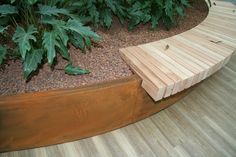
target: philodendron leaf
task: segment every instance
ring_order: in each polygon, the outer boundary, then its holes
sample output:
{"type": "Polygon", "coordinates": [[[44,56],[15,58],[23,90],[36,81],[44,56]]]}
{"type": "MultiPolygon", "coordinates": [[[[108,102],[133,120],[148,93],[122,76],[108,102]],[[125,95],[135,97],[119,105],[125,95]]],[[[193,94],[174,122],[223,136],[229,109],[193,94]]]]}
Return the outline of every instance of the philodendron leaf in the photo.
{"type": "Polygon", "coordinates": [[[73,19],[69,19],[66,26],[67,28],[68,29],[77,33],[83,36],[83,37],[87,37],[86,36],[94,39],[95,40],[99,40],[102,38],[99,35],[92,31],[90,27],[82,26],[84,25],[77,20],[73,19]]]}
{"type": "Polygon", "coordinates": [[[64,68],[66,74],[73,75],[77,75],[88,74],[91,73],[87,70],[81,69],[82,68],[72,66],[72,65],[70,62],[67,66],[66,64],[65,70],[64,68]]]}
{"type": "Polygon", "coordinates": [[[21,55],[24,61],[27,52],[31,50],[31,43],[29,42],[33,41],[35,42],[37,41],[35,36],[33,35],[37,33],[37,29],[32,25],[30,25],[27,30],[26,32],[23,27],[18,26],[14,34],[12,39],[14,42],[18,44],[21,55]]]}
{"type": "Polygon", "coordinates": [[[56,55],[56,51],[55,49],[56,45],[60,45],[59,44],[56,39],[55,33],[53,32],[44,32],[43,39],[43,45],[44,47],[47,51],[47,57],[49,65],[53,65],[52,64],[56,55]]]}
{"type": "Polygon", "coordinates": [[[59,43],[60,44],[56,46],[61,50],[59,51],[63,58],[69,61],[70,61],[70,56],[67,48],[62,42],[61,40],[59,43]]]}
{"type": "Polygon", "coordinates": [[[4,5],[0,5],[0,15],[2,15],[13,14],[18,13],[17,8],[14,6],[7,4],[2,4],[4,5]]]}
{"type": "Polygon", "coordinates": [[[110,27],[112,23],[112,12],[110,10],[106,9],[107,10],[103,10],[105,11],[101,13],[104,13],[102,15],[104,19],[104,23],[107,28],[111,28],[110,27]]]}
{"type": "Polygon", "coordinates": [[[2,64],[4,59],[5,59],[7,52],[7,48],[4,46],[0,45],[0,64],[2,64]]]}
{"type": "Polygon", "coordinates": [[[68,35],[67,34],[66,30],[59,26],[54,26],[54,32],[55,32],[57,36],[59,36],[62,41],[65,47],[66,46],[67,46],[69,39],[68,35]]]}
{"type": "Polygon", "coordinates": [[[55,16],[59,16],[59,14],[69,15],[69,13],[66,9],[60,8],[55,7],[57,6],[42,5],[37,6],[39,7],[39,13],[42,15],[46,15],[50,16],[54,15],[55,16]]]}
{"type": "Polygon", "coordinates": [[[35,49],[37,50],[32,49],[28,54],[27,52],[26,59],[24,61],[24,79],[27,80],[32,72],[36,70],[37,69],[39,64],[41,64],[41,61],[43,57],[43,50],[41,49],[35,49]]]}
{"type": "Polygon", "coordinates": [[[71,34],[73,35],[71,36],[70,37],[70,41],[73,45],[74,46],[77,48],[80,48],[83,52],[85,49],[85,45],[83,37],[79,34],[75,32],[71,34]]]}
{"type": "Polygon", "coordinates": [[[44,24],[48,24],[52,26],[53,28],[53,30],[56,35],[57,36],[61,39],[64,45],[67,46],[67,45],[69,38],[66,31],[67,31],[66,28],[66,23],[64,21],[60,20],[56,20],[55,18],[51,17],[43,17],[41,21],[44,24]]]}
{"type": "Polygon", "coordinates": [[[92,45],[92,43],[89,37],[85,37],[85,42],[88,48],[91,49],[92,45]]]}
{"type": "Polygon", "coordinates": [[[179,15],[182,17],[185,15],[184,10],[185,9],[179,6],[177,6],[176,9],[176,11],[178,14],[179,15]]]}

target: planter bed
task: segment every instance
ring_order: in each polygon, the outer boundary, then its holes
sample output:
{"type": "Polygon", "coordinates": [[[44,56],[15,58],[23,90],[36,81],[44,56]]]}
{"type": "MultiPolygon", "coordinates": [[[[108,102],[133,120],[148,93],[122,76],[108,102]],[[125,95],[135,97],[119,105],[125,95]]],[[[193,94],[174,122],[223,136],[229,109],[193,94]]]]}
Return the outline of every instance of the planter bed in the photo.
{"type": "Polygon", "coordinates": [[[198,1],[194,0],[192,3],[192,8],[188,8],[186,11],[186,16],[177,26],[169,31],[166,30],[161,24],[156,31],[149,30],[151,25],[141,26],[130,32],[127,30],[127,26],[121,26],[116,19],[110,30],[98,29],[97,33],[103,37],[103,40],[94,46],[93,47],[90,53],[88,50],[86,54],[81,53],[81,51],[71,47],[70,51],[74,66],[78,65],[82,68],[88,69],[92,72],[89,75],[73,76],[66,75],[63,70],[57,70],[59,69],[63,69],[66,63],[62,58],[58,58],[58,63],[53,71],[52,71],[48,65],[44,65],[38,72],[38,74],[32,77],[31,80],[26,83],[23,77],[23,70],[21,61],[10,61],[5,65],[0,68],[0,95],[6,95],[20,93],[25,93],[37,91],[46,91],[52,89],[61,89],[79,87],[85,85],[89,85],[98,83],[127,77],[133,74],[129,67],[121,58],[119,52],[119,48],[151,42],[172,36],[188,30],[197,25],[207,17],[207,7],[203,0],[198,1]]]}
{"type": "Polygon", "coordinates": [[[187,18],[176,28],[169,32],[162,29],[156,32],[148,31],[140,31],[147,26],[142,26],[133,32],[129,32],[125,29],[116,28],[116,24],[107,35],[105,30],[97,31],[106,39],[101,43],[97,44],[91,53],[84,54],[78,53],[72,46],[71,53],[74,62],[84,68],[90,69],[92,73],[88,75],[80,76],[67,76],[60,70],[63,63],[58,64],[53,72],[46,66],[41,69],[38,75],[33,77],[27,84],[22,78],[20,61],[9,61],[10,65],[5,65],[0,72],[0,84],[1,88],[0,105],[0,152],[37,147],[71,141],[92,136],[116,129],[147,117],[171,105],[189,93],[195,86],[182,92],[160,101],[156,102],[149,96],[141,86],[141,79],[135,74],[131,70],[120,57],[118,49],[122,47],[145,43],[172,36],[187,30],[200,23],[206,17],[207,13],[206,5],[198,1],[194,3],[196,9],[189,9],[187,13],[187,18]]]}

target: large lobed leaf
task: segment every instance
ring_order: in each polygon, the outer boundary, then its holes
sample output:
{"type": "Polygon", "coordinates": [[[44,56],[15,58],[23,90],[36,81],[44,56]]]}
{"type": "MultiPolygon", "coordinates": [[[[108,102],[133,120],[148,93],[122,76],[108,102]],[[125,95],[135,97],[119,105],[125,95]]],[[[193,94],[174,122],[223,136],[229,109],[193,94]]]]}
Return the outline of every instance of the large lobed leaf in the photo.
{"type": "Polygon", "coordinates": [[[112,21],[112,12],[109,10],[107,9],[102,12],[101,13],[101,17],[103,17],[103,20],[104,24],[107,28],[111,27],[112,21]]]}
{"type": "Polygon", "coordinates": [[[152,26],[153,29],[157,28],[157,26],[160,20],[162,20],[164,24],[168,29],[175,24],[176,24],[177,20],[177,16],[179,16],[183,17],[185,14],[184,9],[189,6],[189,0],[145,0],[147,1],[139,0],[129,0],[127,1],[130,6],[127,10],[128,14],[127,16],[129,19],[129,29],[133,29],[136,26],[141,23],[151,22],[152,26]]]}
{"type": "Polygon", "coordinates": [[[31,45],[31,41],[36,42],[37,40],[35,36],[33,35],[37,33],[38,33],[36,28],[32,25],[30,25],[27,30],[28,31],[23,30],[25,29],[19,26],[17,27],[12,39],[13,39],[14,42],[18,44],[21,55],[23,60],[24,60],[27,52],[31,50],[32,46],[31,45]]]}
{"type": "Polygon", "coordinates": [[[85,43],[83,37],[79,34],[75,32],[74,31],[70,37],[70,41],[73,45],[74,46],[77,48],[80,48],[83,52],[85,49],[85,43]]]}
{"type": "Polygon", "coordinates": [[[40,5],[39,6],[39,10],[38,12],[42,15],[46,15],[50,16],[54,15],[55,16],[59,16],[59,14],[69,15],[69,12],[65,9],[61,8],[57,8],[56,6],[40,5]]]}
{"type": "Polygon", "coordinates": [[[49,65],[52,65],[55,57],[56,55],[56,45],[60,45],[59,44],[56,39],[55,33],[53,32],[44,32],[43,39],[43,45],[44,47],[47,51],[47,57],[49,65]]]}
{"type": "Polygon", "coordinates": [[[90,27],[83,26],[83,24],[77,20],[73,19],[69,19],[66,26],[67,29],[77,33],[83,36],[84,37],[89,37],[94,39],[95,40],[99,40],[102,38],[99,35],[92,31],[90,27]]]}
{"type": "Polygon", "coordinates": [[[2,4],[4,5],[0,5],[0,15],[3,15],[14,14],[18,13],[18,11],[16,7],[12,5],[6,4],[2,4]]]}
{"type": "Polygon", "coordinates": [[[86,1],[81,1],[73,3],[74,8],[73,10],[77,9],[81,18],[84,21],[91,23],[95,26],[101,25],[107,28],[110,28],[113,20],[113,16],[116,15],[119,19],[121,23],[123,23],[126,15],[125,9],[127,9],[124,7],[127,7],[124,2],[126,1],[122,0],[88,0],[86,1]]]}
{"type": "Polygon", "coordinates": [[[59,49],[59,51],[63,58],[69,61],[70,61],[70,57],[67,46],[64,45],[61,40],[59,40],[59,44],[57,46],[59,49]]]}
{"type": "Polygon", "coordinates": [[[24,62],[24,79],[27,80],[32,72],[36,70],[37,70],[39,63],[40,65],[43,57],[43,50],[41,49],[32,49],[28,54],[27,52],[26,58],[24,62]]]}
{"type": "Polygon", "coordinates": [[[61,20],[57,20],[53,18],[50,18],[46,17],[48,18],[43,18],[41,21],[42,23],[51,25],[53,28],[53,30],[56,36],[58,36],[62,41],[65,46],[67,46],[69,38],[67,33],[66,26],[66,22],[65,22],[61,20]]]}

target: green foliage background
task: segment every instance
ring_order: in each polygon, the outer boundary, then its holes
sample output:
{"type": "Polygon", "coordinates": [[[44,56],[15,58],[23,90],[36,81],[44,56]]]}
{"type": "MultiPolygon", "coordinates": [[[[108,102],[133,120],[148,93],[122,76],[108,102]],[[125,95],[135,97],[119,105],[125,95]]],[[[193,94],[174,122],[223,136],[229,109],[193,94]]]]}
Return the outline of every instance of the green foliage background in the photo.
{"type": "MultiPolygon", "coordinates": [[[[2,37],[6,37],[10,35],[8,32],[9,28],[14,28],[14,33],[11,37],[16,46],[15,49],[19,54],[24,66],[24,77],[26,80],[31,76],[33,72],[37,70],[40,64],[47,62],[50,66],[54,65],[57,54],[61,55],[64,59],[68,60],[68,65],[65,66],[65,73],[74,75],[90,73],[89,71],[81,69],[78,67],[73,67],[70,58],[68,50],[68,44],[71,43],[76,47],[84,51],[87,48],[92,48],[92,41],[97,41],[101,39],[101,37],[91,30],[90,26],[96,27],[100,26],[108,28],[111,27],[114,16],[118,17],[121,23],[127,22],[130,30],[134,29],[137,25],[151,22],[153,30],[157,28],[160,21],[162,21],[166,27],[168,29],[175,24],[179,16],[185,16],[184,8],[189,6],[188,0],[6,0],[0,3],[0,33],[2,37]]],[[[0,45],[0,64],[2,64],[12,50],[12,49],[6,45],[0,45]]]]}

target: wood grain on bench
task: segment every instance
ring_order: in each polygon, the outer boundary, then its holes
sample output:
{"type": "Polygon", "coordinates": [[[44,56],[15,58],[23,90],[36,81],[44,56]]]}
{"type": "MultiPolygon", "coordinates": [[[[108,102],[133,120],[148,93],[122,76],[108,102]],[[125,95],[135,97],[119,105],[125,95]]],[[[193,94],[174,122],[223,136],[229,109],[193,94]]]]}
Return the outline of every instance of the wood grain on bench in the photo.
{"type": "Polygon", "coordinates": [[[214,0],[210,8],[208,17],[199,25],[188,31],[172,37],[165,39],[145,44],[120,49],[123,58],[142,79],[142,86],[153,99],[157,101],[175,94],[184,90],[200,82],[213,74],[222,68],[226,64],[227,64],[236,48],[236,5],[230,1],[222,1],[214,0]]]}

